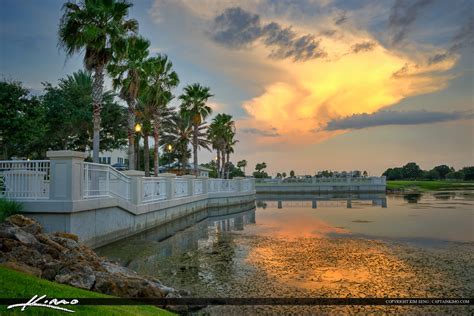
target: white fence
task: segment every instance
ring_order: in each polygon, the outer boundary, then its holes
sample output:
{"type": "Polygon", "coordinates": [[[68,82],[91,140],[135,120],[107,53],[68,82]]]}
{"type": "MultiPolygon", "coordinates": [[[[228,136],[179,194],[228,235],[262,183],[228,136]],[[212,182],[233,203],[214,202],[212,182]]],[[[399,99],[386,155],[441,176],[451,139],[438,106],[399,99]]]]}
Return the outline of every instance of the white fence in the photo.
{"type": "Polygon", "coordinates": [[[146,177],[148,178],[143,178],[143,182],[142,199],[143,202],[149,202],[163,200],[167,198],[166,179],[162,178],[152,178],[146,177]]]}
{"type": "Polygon", "coordinates": [[[76,153],[69,157],[69,152],[63,153],[59,151],[59,156],[54,156],[56,162],[52,163],[48,160],[34,161],[0,161],[0,197],[17,200],[51,199],[56,200],[98,199],[111,197],[123,199],[135,204],[149,203],[169,199],[216,193],[226,193],[230,195],[241,192],[253,192],[255,187],[253,178],[221,179],[198,178],[187,176],[179,177],[169,174],[158,177],[144,177],[139,174],[129,176],[108,165],[84,162],[76,153]],[[53,193],[50,189],[50,181],[55,188],[53,193]],[[80,175],[79,179],[75,178],[80,175]]]}
{"type": "Polygon", "coordinates": [[[11,199],[33,200],[40,199],[49,199],[50,177],[50,160],[20,161],[0,161],[0,197],[11,199]]]}
{"type": "Polygon", "coordinates": [[[119,197],[130,201],[130,178],[112,167],[108,165],[84,162],[84,192],[83,197],[87,199],[90,198],[111,197],[119,197]]]}

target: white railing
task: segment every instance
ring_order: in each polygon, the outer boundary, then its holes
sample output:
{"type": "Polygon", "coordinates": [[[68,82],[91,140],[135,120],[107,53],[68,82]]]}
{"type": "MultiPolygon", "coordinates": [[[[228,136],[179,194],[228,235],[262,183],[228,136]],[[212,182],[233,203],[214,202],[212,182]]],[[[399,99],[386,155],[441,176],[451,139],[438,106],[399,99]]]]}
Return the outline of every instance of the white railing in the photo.
{"type": "Polygon", "coordinates": [[[50,177],[50,160],[44,160],[28,161],[24,160],[0,161],[0,197],[10,199],[26,200],[45,199],[49,199],[50,177]]]}
{"type": "Polygon", "coordinates": [[[202,180],[194,180],[194,195],[199,195],[204,193],[204,181],[202,180]]]}
{"type": "Polygon", "coordinates": [[[148,178],[143,178],[143,182],[142,199],[143,202],[147,202],[158,201],[166,199],[167,195],[166,188],[166,179],[162,178],[154,178],[146,177],[148,178]]]}
{"type": "Polygon", "coordinates": [[[184,178],[176,178],[175,185],[175,191],[174,193],[175,197],[181,197],[189,195],[188,190],[188,179],[184,178]]]}
{"type": "Polygon", "coordinates": [[[84,192],[83,196],[85,199],[107,197],[119,197],[130,201],[130,178],[112,167],[108,165],[84,162],[84,192]]]}

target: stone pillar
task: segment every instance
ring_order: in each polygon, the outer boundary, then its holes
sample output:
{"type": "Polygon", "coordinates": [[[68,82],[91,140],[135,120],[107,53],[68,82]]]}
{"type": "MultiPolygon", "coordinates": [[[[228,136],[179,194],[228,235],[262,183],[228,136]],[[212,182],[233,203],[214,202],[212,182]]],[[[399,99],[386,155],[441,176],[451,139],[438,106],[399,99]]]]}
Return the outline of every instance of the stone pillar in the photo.
{"type": "Polygon", "coordinates": [[[145,172],[144,171],[134,170],[127,170],[122,172],[124,173],[124,174],[130,177],[130,192],[131,202],[136,205],[140,204],[142,203],[143,195],[143,177],[145,176],[145,172]]]}
{"type": "Polygon", "coordinates": [[[84,159],[87,155],[83,152],[65,150],[61,151],[48,151],[46,154],[50,161],[50,200],[61,200],[74,201],[83,199],[84,183],[84,159]]]}
{"type": "Polygon", "coordinates": [[[175,194],[175,181],[176,175],[172,173],[163,173],[159,176],[166,178],[166,187],[167,199],[170,200],[174,198],[175,194]]]}
{"type": "Polygon", "coordinates": [[[185,175],[181,177],[188,179],[187,180],[188,182],[188,196],[193,196],[194,194],[194,182],[196,178],[196,176],[192,175],[185,175]]]}
{"type": "Polygon", "coordinates": [[[203,194],[207,194],[208,192],[208,179],[210,178],[203,176],[199,176],[198,179],[202,180],[203,190],[203,194]]]}
{"type": "Polygon", "coordinates": [[[232,179],[238,180],[238,192],[242,192],[243,190],[243,182],[242,180],[246,178],[242,177],[235,177],[232,179]]]}

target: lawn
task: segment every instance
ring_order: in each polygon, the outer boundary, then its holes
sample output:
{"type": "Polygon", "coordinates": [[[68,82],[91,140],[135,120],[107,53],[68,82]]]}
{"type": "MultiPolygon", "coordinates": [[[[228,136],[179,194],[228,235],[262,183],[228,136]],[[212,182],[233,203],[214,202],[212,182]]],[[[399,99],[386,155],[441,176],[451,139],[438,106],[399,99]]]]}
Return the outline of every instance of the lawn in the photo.
{"type": "Polygon", "coordinates": [[[454,181],[440,181],[442,180],[434,181],[421,181],[399,180],[394,181],[387,181],[387,190],[417,190],[421,191],[440,190],[453,190],[474,189],[474,182],[454,181]]]}
{"type": "MultiPolygon", "coordinates": [[[[47,295],[48,298],[91,298],[106,298],[111,296],[89,291],[79,289],[65,285],[59,284],[31,276],[2,267],[0,267],[0,298],[30,298],[36,295],[47,295]]],[[[131,305],[127,306],[69,306],[64,306],[77,312],[74,314],[99,315],[175,315],[171,313],[153,306],[144,306],[146,305],[135,306],[131,305]]],[[[5,305],[0,305],[0,315],[49,315],[56,314],[60,315],[69,314],[62,311],[57,311],[49,308],[31,307],[22,312],[19,307],[13,310],[7,310],[5,305]]]]}

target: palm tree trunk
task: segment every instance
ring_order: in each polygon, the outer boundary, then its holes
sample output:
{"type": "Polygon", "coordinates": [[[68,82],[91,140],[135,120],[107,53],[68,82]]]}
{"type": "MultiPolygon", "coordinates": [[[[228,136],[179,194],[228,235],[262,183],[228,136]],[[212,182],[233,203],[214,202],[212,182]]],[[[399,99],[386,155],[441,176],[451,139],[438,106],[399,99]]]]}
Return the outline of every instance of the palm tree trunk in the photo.
{"type": "Polygon", "coordinates": [[[192,124],[194,125],[193,138],[193,150],[194,168],[194,174],[197,178],[198,174],[198,159],[197,155],[198,151],[198,125],[196,124],[192,124]]]}
{"type": "Polygon", "coordinates": [[[153,134],[154,140],[154,176],[157,177],[159,173],[159,130],[160,128],[159,119],[156,115],[154,118],[153,134]]]}
{"type": "Polygon", "coordinates": [[[230,171],[230,154],[231,153],[227,152],[227,159],[226,170],[227,174],[226,178],[229,179],[230,171]]]}
{"type": "Polygon", "coordinates": [[[136,166],[135,147],[135,114],[136,100],[131,99],[133,100],[129,100],[128,105],[128,139],[129,145],[128,150],[129,170],[135,170],[137,165],[136,166]]]}
{"type": "Polygon", "coordinates": [[[225,171],[225,163],[226,165],[225,156],[225,151],[223,148],[221,151],[221,158],[222,162],[220,178],[224,179],[225,171]]]}
{"type": "Polygon", "coordinates": [[[220,161],[221,163],[220,151],[221,150],[217,149],[217,160],[216,164],[217,163],[216,167],[217,171],[217,176],[219,179],[220,175],[220,161]]]}
{"type": "Polygon", "coordinates": [[[98,66],[95,70],[92,87],[93,111],[93,163],[99,163],[100,141],[100,135],[101,113],[102,105],[103,89],[104,79],[103,66],[98,66]]]}
{"type": "Polygon", "coordinates": [[[149,134],[148,136],[148,131],[144,131],[143,137],[144,139],[144,164],[145,176],[148,177],[150,176],[150,172],[149,149],[149,144],[148,140],[149,134]]]}

